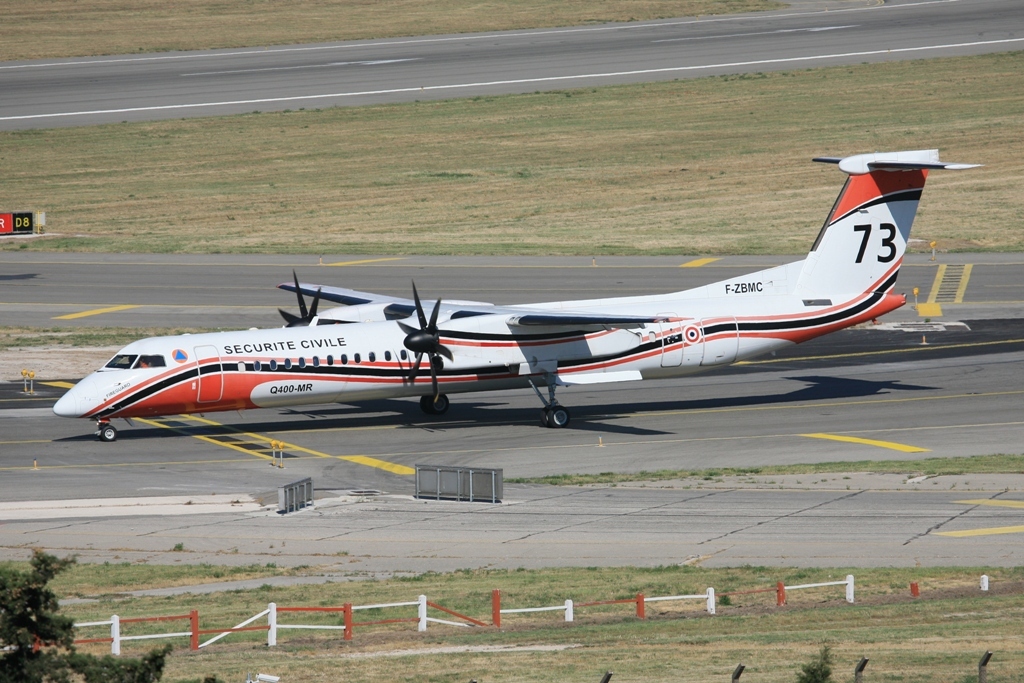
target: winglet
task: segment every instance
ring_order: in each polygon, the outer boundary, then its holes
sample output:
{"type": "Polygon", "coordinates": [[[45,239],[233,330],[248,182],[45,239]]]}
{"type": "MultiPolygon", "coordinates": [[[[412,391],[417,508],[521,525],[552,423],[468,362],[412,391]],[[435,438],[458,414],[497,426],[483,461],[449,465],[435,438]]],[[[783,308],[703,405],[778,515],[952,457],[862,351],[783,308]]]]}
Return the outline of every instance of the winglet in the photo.
{"type": "Polygon", "coordinates": [[[817,157],[812,160],[816,162],[838,164],[840,169],[850,175],[864,175],[877,170],[899,171],[924,169],[963,170],[982,166],[978,164],[946,163],[939,160],[939,151],[936,149],[924,150],[863,154],[843,158],[839,157],[817,157]]]}

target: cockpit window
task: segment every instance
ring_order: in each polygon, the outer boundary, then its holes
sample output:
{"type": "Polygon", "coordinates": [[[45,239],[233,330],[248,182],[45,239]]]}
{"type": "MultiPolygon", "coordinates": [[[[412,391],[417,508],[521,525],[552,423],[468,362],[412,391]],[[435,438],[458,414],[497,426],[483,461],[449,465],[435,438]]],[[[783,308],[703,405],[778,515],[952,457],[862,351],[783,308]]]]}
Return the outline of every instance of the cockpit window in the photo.
{"type": "Polygon", "coordinates": [[[137,368],[153,368],[166,367],[166,363],[164,357],[161,355],[141,355],[138,360],[137,364],[132,367],[137,368]]]}
{"type": "Polygon", "coordinates": [[[137,359],[138,355],[128,354],[117,354],[105,366],[105,368],[110,369],[126,370],[131,368],[137,359]]]}

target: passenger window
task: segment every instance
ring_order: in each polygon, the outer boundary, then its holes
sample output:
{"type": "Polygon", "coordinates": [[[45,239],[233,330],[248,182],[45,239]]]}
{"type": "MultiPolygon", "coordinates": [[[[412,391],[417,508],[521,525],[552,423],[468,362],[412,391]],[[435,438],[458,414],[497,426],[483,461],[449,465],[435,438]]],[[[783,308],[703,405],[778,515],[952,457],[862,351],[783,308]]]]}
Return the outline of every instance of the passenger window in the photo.
{"type": "Polygon", "coordinates": [[[257,360],[253,362],[253,367],[254,371],[259,372],[262,370],[262,366],[261,362],[257,360]]]}
{"type": "Polygon", "coordinates": [[[369,362],[375,362],[376,358],[374,352],[369,352],[368,357],[369,362]]]}
{"type": "Polygon", "coordinates": [[[327,358],[327,364],[332,367],[334,363],[334,359],[333,355],[328,355],[327,358]]]}
{"type": "Polygon", "coordinates": [[[269,362],[270,370],[272,371],[276,371],[278,365],[276,360],[272,359],[269,362]]]}
{"type": "Polygon", "coordinates": [[[314,356],[312,359],[312,364],[315,368],[320,366],[320,360],[318,356],[314,356]]]}
{"type": "Polygon", "coordinates": [[[400,351],[400,357],[402,361],[407,360],[407,353],[404,349],[400,351]]]}
{"type": "Polygon", "coordinates": [[[348,359],[347,354],[342,354],[340,358],[341,362],[344,366],[348,364],[348,359]]]}
{"type": "Polygon", "coordinates": [[[392,355],[390,351],[385,351],[385,360],[387,361],[391,361],[392,357],[392,355]]]}
{"type": "Polygon", "coordinates": [[[132,368],[138,356],[137,355],[119,354],[113,357],[104,367],[110,369],[125,370],[132,368]]]}
{"type": "Polygon", "coordinates": [[[358,365],[361,361],[360,354],[355,352],[354,357],[354,362],[358,365]]]}
{"type": "Polygon", "coordinates": [[[299,368],[305,368],[306,364],[305,358],[301,356],[298,360],[298,364],[299,368]]]}
{"type": "Polygon", "coordinates": [[[284,368],[287,370],[291,369],[292,365],[292,362],[290,358],[288,358],[284,360],[284,368]]]}

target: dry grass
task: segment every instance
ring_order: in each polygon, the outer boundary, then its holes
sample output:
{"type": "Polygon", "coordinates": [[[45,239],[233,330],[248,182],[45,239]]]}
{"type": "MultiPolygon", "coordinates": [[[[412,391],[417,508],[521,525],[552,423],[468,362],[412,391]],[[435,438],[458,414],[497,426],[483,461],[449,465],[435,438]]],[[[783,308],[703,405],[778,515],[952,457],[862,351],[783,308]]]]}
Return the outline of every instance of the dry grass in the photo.
{"type": "Polygon", "coordinates": [[[813,155],[940,147],[945,159],[987,164],[981,170],[934,174],[922,202],[914,237],[939,240],[940,249],[1024,250],[1024,207],[1019,200],[1019,179],[1024,172],[1024,52],[1000,54],[496,97],[0,134],[0,162],[5,164],[4,190],[9,204],[48,211],[48,229],[64,236],[3,247],[108,251],[497,254],[802,253],[808,248],[843,179],[834,167],[808,162],[813,155]],[[33,159],[32,164],[10,164],[10,159],[33,159]]]}
{"type": "MultiPolygon", "coordinates": [[[[246,672],[259,670],[303,682],[352,681],[573,681],[595,683],[605,670],[614,670],[618,681],[724,681],[737,663],[744,662],[753,681],[792,681],[799,665],[810,660],[824,641],[830,643],[836,655],[836,680],[845,680],[861,656],[871,657],[871,680],[960,683],[987,648],[996,652],[988,676],[993,683],[1015,680],[1024,663],[1019,617],[1024,608],[1024,577],[1018,569],[912,569],[856,569],[858,603],[852,606],[842,601],[842,587],[790,592],[788,607],[774,608],[774,593],[734,597],[714,618],[702,614],[700,604],[650,603],[646,622],[636,620],[629,605],[577,609],[577,624],[563,624],[558,613],[506,616],[501,632],[430,625],[427,634],[417,634],[411,624],[357,629],[354,642],[345,644],[336,633],[280,631],[278,649],[266,649],[264,633],[240,634],[196,655],[180,650],[170,658],[165,681],[198,680],[215,673],[224,680],[242,680],[246,672]],[[464,653],[428,654],[431,647],[521,646],[575,643],[583,647],[556,652],[464,653]],[[350,659],[351,653],[376,653],[409,649],[422,655],[350,659]],[[976,581],[984,570],[992,577],[992,593],[982,595],[976,581]],[[916,601],[909,596],[908,582],[919,582],[923,596],[916,601]]],[[[746,567],[727,569],[673,566],[656,568],[568,569],[537,571],[466,571],[408,579],[263,589],[189,597],[147,598],[70,605],[65,611],[80,620],[119,615],[179,614],[198,606],[204,628],[237,623],[274,601],[281,605],[329,605],[414,599],[420,593],[446,606],[487,620],[490,589],[501,587],[504,607],[556,604],[570,596],[578,602],[600,599],[702,592],[710,584],[720,592],[798,583],[842,579],[849,570],[746,567]]],[[[280,623],[317,623],[314,615],[281,615],[280,623]]],[[[126,653],[139,652],[151,643],[125,643],[126,653]]],[[[408,614],[360,614],[369,619],[415,615],[414,609],[408,614]]],[[[145,632],[145,626],[131,625],[132,633],[145,632]]]]}
{"type": "Polygon", "coordinates": [[[465,0],[314,0],[218,2],[209,0],[47,0],[0,0],[4,39],[0,43],[0,61],[41,58],[317,42],[416,35],[488,31],[754,11],[785,6],[771,0],[561,0],[555,3],[544,0],[507,0],[503,2],[473,2],[465,0]]]}

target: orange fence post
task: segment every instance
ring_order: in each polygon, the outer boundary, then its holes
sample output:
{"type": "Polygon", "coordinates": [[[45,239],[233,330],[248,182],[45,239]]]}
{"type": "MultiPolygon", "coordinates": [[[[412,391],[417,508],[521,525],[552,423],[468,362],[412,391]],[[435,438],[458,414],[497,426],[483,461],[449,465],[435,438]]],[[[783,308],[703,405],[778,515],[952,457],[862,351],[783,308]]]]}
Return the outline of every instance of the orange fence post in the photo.
{"type": "Polygon", "coordinates": [[[636,597],[636,614],[639,619],[646,619],[645,608],[645,597],[643,593],[638,593],[636,597]]]}
{"type": "Polygon", "coordinates": [[[189,615],[191,635],[190,648],[193,652],[199,650],[199,619],[198,610],[191,610],[189,615]]]}
{"type": "Polygon", "coordinates": [[[784,584],[781,580],[777,584],[776,593],[777,591],[777,606],[784,606],[786,603],[786,589],[784,584]]]}
{"type": "Polygon", "coordinates": [[[919,586],[917,582],[911,582],[910,587],[911,595],[914,597],[919,597],[920,595],[919,586]]]}
{"type": "Polygon", "coordinates": [[[501,596],[499,588],[492,590],[492,623],[494,627],[501,628],[501,596]]]}
{"type": "Polygon", "coordinates": [[[353,634],[352,603],[346,603],[343,605],[344,625],[344,640],[348,641],[352,640],[353,634]]]}

